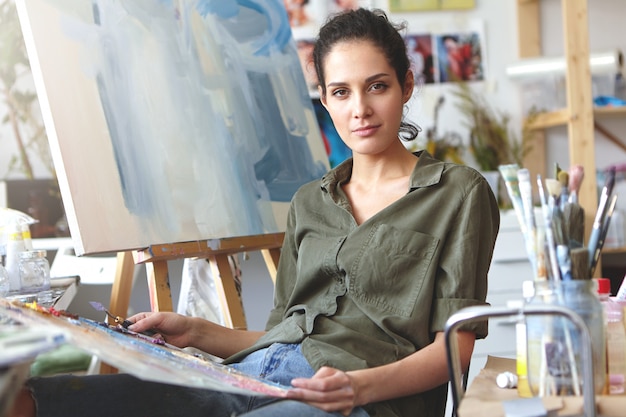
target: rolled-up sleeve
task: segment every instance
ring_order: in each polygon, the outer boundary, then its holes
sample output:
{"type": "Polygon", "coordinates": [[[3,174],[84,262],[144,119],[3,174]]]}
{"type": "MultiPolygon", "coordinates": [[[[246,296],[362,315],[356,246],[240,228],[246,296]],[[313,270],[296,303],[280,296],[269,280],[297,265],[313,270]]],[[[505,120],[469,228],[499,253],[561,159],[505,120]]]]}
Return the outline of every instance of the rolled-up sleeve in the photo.
{"type": "MultiPolygon", "coordinates": [[[[431,332],[443,331],[448,318],[462,308],[477,305],[486,305],[487,277],[492,257],[496,237],[499,227],[499,210],[497,202],[487,182],[480,179],[468,193],[458,214],[452,221],[441,258],[435,286],[435,295],[431,325],[431,332]]],[[[462,329],[474,332],[479,339],[487,336],[487,321],[467,324],[462,329]]]]}

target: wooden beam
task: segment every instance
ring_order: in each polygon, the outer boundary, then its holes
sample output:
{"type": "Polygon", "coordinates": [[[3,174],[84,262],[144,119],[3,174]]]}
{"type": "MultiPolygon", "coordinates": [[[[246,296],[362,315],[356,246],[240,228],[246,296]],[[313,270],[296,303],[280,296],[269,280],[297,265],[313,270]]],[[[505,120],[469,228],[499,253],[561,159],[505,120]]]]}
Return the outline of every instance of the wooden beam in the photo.
{"type": "MultiPolygon", "coordinates": [[[[587,0],[562,0],[563,26],[565,42],[565,57],[567,65],[566,87],[567,93],[567,104],[570,114],[567,125],[568,130],[570,165],[578,164],[585,167],[585,179],[581,186],[579,201],[585,212],[585,238],[589,237],[598,202],[597,191],[597,183],[595,166],[594,131],[594,117],[589,56],[589,41],[587,0]]],[[[601,268],[597,267],[596,273],[601,273],[601,268]]]]}
{"type": "MultiPolygon", "coordinates": [[[[517,0],[517,11],[518,21],[517,25],[518,33],[518,54],[520,58],[530,58],[542,55],[541,37],[540,0],[517,0]]],[[[546,137],[544,131],[537,131],[533,137],[531,147],[529,151],[524,157],[523,166],[529,170],[531,174],[531,178],[535,178],[539,174],[545,178],[547,169],[546,154],[545,150],[546,146],[546,137]]]]}

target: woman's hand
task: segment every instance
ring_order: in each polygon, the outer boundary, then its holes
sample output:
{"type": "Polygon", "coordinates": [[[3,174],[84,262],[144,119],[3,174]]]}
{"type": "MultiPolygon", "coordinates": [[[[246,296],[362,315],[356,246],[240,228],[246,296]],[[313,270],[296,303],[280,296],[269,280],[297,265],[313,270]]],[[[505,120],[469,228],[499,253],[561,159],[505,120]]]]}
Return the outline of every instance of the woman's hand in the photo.
{"type": "Polygon", "coordinates": [[[339,412],[345,416],[349,415],[357,404],[357,394],[351,378],[347,373],[330,367],[321,367],[312,378],[297,378],[292,380],[292,384],[295,388],[288,392],[287,398],[299,400],[328,412],[339,412]]]}
{"type": "Polygon", "coordinates": [[[191,331],[193,323],[190,317],[170,312],[144,312],[133,315],[127,319],[134,323],[128,327],[129,330],[140,333],[147,331],[155,332],[154,338],[161,338],[170,344],[183,348],[191,345],[192,333],[191,331]]]}

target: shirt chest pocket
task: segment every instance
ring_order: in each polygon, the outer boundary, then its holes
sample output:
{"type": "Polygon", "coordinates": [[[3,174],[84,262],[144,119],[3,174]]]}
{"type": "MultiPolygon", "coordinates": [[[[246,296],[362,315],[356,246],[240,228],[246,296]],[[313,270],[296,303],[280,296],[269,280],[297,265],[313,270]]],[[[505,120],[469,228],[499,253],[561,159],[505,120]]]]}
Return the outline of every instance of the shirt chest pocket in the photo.
{"type": "Polygon", "coordinates": [[[433,236],[409,230],[400,230],[396,228],[380,224],[370,235],[368,240],[364,244],[350,269],[349,290],[355,301],[366,303],[384,311],[406,317],[411,315],[423,286],[425,278],[435,255],[438,239],[433,236]]]}

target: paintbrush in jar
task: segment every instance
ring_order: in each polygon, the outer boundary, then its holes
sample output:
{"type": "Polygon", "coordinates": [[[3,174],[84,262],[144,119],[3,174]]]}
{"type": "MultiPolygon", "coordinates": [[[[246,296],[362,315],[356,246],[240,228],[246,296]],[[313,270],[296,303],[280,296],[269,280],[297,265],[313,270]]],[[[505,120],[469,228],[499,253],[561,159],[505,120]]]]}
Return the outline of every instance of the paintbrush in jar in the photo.
{"type": "Polygon", "coordinates": [[[577,198],[571,199],[572,193],[569,186],[571,177],[567,172],[561,171],[558,176],[558,180],[561,186],[560,203],[560,207],[562,211],[563,222],[563,226],[566,232],[567,244],[570,248],[583,247],[584,237],[585,213],[583,208],[577,202],[577,198]]]}
{"type": "Polygon", "coordinates": [[[615,193],[611,198],[603,223],[601,227],[597,245],[593,254],[593,256],[590,260],[590,269],[589,273],[592,277],[599,260],[600,254],[604,244],[612,216],[615,208],[617,197],[615,193]]]}
{"type": "Polygon", "coordinates": [[[559,280],[561,277],[556,255],[556,245],[552,226],[551,211],[544,189],[541,176],[537,174],[537,182],[545,229],[545,235],[546,245],[548,249],[548,258],[550,267],[550,271],[554,280],[559,280]]]}
{"type": "Polygon", "coordinates": [[[569,193],[569,202],[578,204],[578,197],[581,185],[584,178],[584,167],[580,165],[572,165],[569,169],[569,181],[568,185],[569,193]]]}
{"type": "Polygon", "coordinates": [[[591,233],[589,238],[589,242],[587,246],[589,254],[590,268],[591,270],[591,263],[597,251],[605,215],[608,202],[611,195],[615,180],[615,168],[607,170],[605,184],[601,193],[598,206],[594,220],[591,233]]]}

